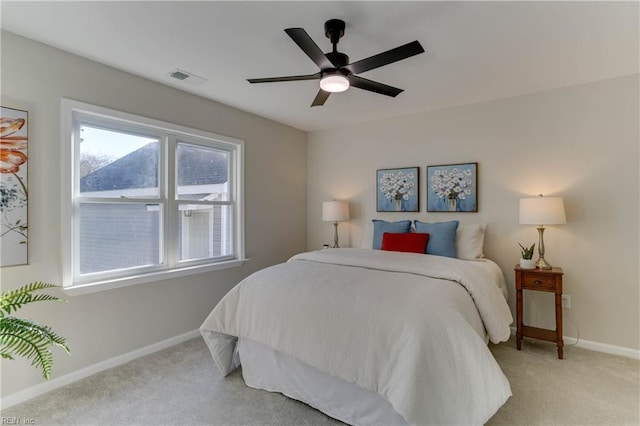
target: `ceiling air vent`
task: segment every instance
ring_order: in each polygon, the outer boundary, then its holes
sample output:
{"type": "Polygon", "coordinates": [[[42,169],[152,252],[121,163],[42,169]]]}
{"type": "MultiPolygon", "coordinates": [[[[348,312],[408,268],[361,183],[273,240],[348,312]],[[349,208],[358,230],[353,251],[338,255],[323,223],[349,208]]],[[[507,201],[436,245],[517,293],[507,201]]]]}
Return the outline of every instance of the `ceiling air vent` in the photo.
{"type": "Polygon", "coordinates": [[[173,78],[178,80],[183,81],[192,85],[200,85],[208,81],[207,79],[198,76],[180,69],[176,69],[168,73],[169,76],[173,78]]]}

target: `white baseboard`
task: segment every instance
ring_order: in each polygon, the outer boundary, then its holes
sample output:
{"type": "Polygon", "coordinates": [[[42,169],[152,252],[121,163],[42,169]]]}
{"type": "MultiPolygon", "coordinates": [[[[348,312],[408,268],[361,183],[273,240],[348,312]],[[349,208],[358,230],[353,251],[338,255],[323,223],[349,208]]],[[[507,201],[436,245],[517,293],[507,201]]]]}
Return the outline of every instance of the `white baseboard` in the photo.
{"type": "MultiPolygon", "coordinates": [[[[634,359],[640,359],[640,350],[596,342],[583,339],[579,339],[576,345],[576,337],[567,336],[563,336],[565,347],[574,345],[579,348],[615,355],[621,356],[634,359]]],[[[516,326],[511,326],[511,334],[515,336],[516,330],[516,326]]]]}
{"type": "Polygon", "coordinates": [[[194,330],[144,347],[109,359],[56,378],[4,397],[0,401],[0,409],[5,409],[67,385],[92,375],[103,371],[126,363],[133,360],[159,351],[200,336],[199,330],[194,330]]]}
{"type": "MultiPolygon", "coordinates": [[[[640,360],[640,350],[596,342],[580,339],[575,346],[581,348],[625,357],[640,360]]],[[[576,338],[564,336],[565,346],[573,344],[571,342],[575,341],[576,338]]]]}

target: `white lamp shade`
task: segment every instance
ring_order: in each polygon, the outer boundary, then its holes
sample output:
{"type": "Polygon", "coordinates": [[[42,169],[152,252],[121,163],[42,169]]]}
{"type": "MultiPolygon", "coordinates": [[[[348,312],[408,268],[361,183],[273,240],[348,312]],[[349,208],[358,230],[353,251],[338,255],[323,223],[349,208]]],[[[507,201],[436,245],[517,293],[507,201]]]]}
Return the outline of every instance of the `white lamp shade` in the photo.
{"type": "Polygon", "coordinates": [[[566,224],[566,219],[565,212],[562,198],[558,197],[540,197],[520,199],[519,224],[540,225],[547,225],[566,224]]]}
{"type": "Polygon", "coordinates": [[[347,202],[343,201],[332,201],[328,202],[324,202],[322,207],[322,217],[323,221],[329,221],[333,222],[344,221],[349,220],[349,206],[347,202]]]}

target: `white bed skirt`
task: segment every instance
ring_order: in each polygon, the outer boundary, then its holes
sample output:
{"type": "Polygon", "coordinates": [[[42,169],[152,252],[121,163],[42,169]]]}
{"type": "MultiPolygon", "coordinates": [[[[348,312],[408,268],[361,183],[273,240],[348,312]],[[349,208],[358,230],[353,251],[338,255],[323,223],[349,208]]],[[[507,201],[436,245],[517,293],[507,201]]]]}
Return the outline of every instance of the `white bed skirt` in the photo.
{"type": "Polygon", "coordinates": [[[284,394],[289,397],[303,402],[336,419],[352,425],[408,425],[403,417],[397,413],[384,397],[356,385],[328,375],[290,356],[248,338],[239,338],[234,364],[242,364],[242,372],[245,383],[250,387],[284,394]]]}

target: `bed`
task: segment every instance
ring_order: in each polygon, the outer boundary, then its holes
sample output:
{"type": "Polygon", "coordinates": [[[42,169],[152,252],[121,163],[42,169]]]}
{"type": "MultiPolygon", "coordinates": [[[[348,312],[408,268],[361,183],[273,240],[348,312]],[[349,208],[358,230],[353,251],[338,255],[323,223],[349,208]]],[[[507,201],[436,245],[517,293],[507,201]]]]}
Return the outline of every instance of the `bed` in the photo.
{"type": "Polygon", "coordinates": [[[237,285],[217,304],[200,329],[218,368],[226,376],[242,364],[242,375],[248,386],[281,393],[306,403],[330,416],[349,424],[482,424],[489,420],[511,395],[509,383],[488,348],[487,341],[496,343],[509,340],[512,317],[506,301],[507,293],[502,270],[489,259],[467,260],[433,255],[358,248],[342,248],[313,251],[296,255],[286,262],[254,273],[237,285]]]}

